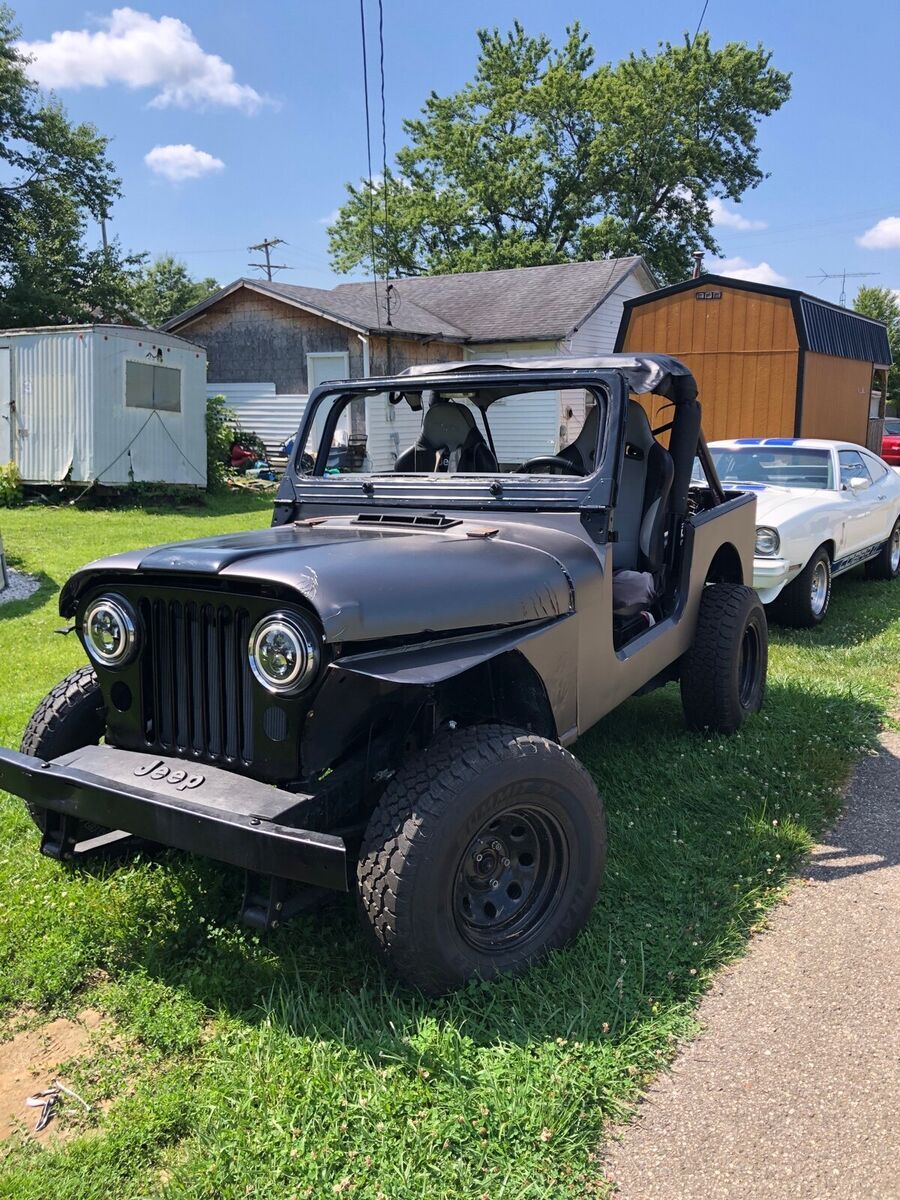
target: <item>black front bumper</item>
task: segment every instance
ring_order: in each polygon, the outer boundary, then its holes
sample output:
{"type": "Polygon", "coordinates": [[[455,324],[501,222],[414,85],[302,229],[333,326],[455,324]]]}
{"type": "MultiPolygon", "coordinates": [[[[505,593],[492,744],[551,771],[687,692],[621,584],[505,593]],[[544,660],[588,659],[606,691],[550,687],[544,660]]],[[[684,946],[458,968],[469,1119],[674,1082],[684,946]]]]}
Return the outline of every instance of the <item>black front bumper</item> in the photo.
{"type": "Polygon", "coordinates": [[[30,805],[82,822],[87,822],[244,868],[257,875],[275,877],[348,892],[350,886],[348,849],[341,837],[280,823],[286,814],[302,810],[304,798],[219,768],[156,755],[141,754],[105,746],[91,746],[49,762],[10,750],[0,750],[0,788],[24,798],[30,805]]]}

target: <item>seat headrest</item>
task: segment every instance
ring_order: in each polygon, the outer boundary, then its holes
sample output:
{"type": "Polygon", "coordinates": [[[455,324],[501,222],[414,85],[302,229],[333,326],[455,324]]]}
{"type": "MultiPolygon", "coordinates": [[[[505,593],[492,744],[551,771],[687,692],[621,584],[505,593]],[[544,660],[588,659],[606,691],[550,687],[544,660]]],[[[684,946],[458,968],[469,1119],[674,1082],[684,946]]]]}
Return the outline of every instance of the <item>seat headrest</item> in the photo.
{"type": "Polygon", "coordinates": [[[655,440],[644,408],[636,400],[629,400],[626,413],[625,439],[626,444],[641,450],[646,453],[654,443],[655,440]]]}
{"type": "Polygon", "coordinates": [[[422,438],[431,448],[438,449],[446,448],[450,453],[462,447],[475,425],[473,414],[466,408],[451,401],[436,400],[429,407],[424,418],[422,430],[422,438]]]}

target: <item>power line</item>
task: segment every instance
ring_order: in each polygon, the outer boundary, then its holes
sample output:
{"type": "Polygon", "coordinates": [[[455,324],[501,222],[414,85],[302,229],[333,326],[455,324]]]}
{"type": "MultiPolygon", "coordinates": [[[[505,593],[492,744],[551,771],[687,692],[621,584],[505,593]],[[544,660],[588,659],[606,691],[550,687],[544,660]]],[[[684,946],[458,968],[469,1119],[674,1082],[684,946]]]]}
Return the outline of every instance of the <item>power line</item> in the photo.
{"type": "Polygon", "coordinates": [[[382,186],[384,210],[384,263],[386,310],[386,326],[390,327],[392,323],[391,316],[392,286],[387,282],[390,274],[390,265],[388,259],[389,237],[389,212],[386,123],[384,48],[383,21],[383,1],[378,0],[378,22],[380,61],[380,87],[382,142],[382,186]]]}
{"type": "Polygon", "coordinates": [[[380,322],[380,317],[378,293],[375,225],[374,210],[374,184],[372,174],[371,138],[366,35],[364,0],[360,0],[360,14],[365,120],[368,177],[367,182],[370,241],[370,247],[376,315],[376,321],[380,322]]]}
{"type": "Polygon", "coordinates": [[[272,282],[272,271],[291,269],[285,264],[272,264],[270,254],[271,248],[281,244],[286,244],[282,238],[264,239],[261,243],[249,246],[247,250],[265,252],[265,263],[256,262],[247,264],[253,268],[257,268],[265,272],[269,282],[272,282]]]}
{"type": "Polygon", "coordinates": [[[699,20],[693,37],[691,41],[691,49],[696,40],[702,26],[705,17],[709,2],[709,0],[705,0],[699,20]]]}

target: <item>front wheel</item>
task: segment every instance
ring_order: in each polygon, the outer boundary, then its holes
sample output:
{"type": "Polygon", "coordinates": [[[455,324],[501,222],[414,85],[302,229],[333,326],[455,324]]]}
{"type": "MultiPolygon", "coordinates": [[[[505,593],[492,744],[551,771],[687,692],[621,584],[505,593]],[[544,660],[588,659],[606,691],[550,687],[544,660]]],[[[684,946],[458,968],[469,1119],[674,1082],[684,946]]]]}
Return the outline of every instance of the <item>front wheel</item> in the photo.
{"type": "MultiPolygon", "coordinates": [[[[92,666],[82,666],[68,675],[48,693],[35,710],[26,727],[21,744],[21,753],[49,761],[87,745],[98,745],[105,732],[106,712],[98,679],[92,666]]],[[[28,805],[30,815],[43,833],[43,809],[28,805]]],[[[82,830],[89,838],[107,831],[91,823],[82,823],[82,830]]]]}
{"type": "Polygon", "coordinates": [[[457,988],[474,975],[487,980],[503,972],[519,972],[548,951],[571,940],[587,922],[602,877],[606,856],[606,828],[602,804],[590,776],[574,757],[552,741],[507,727],[485,725],[457,731],[439,739],[398,771],[372,815],[359,857],[358,880],[362,915],[378,949],[401,978],[432,996],[457,988]]]}
{"type": "Polygon", "coordinates": [[[893,527],[891,534],[880,550],[877,556],[866,564],[866,573],[869,578],[889,581],[897,578],[900,573],[900,518],[898,518],[893,527]]]}
{"type": "Polygon", "coordinates": [[[682,660],[680,685],[683,709],[689,729],[731,734],[737,731],[749,715],[758,711],[764,698],[768,652],[768,629],[764,609],[755,591],[744,585],[720,583],[706,586],[703,590],[693,644],[682,660]]]}
{"type": "Polygon", "coordinates": [[[830,555],[825,547],[820,547],[813,554],[805,567],[795,579],[783,589],[772,605],[773,616],[781,624],[796,628],[811,628],[817,626],[825,619],[830,605],[832,582],[832,569],[830,555]]]}

